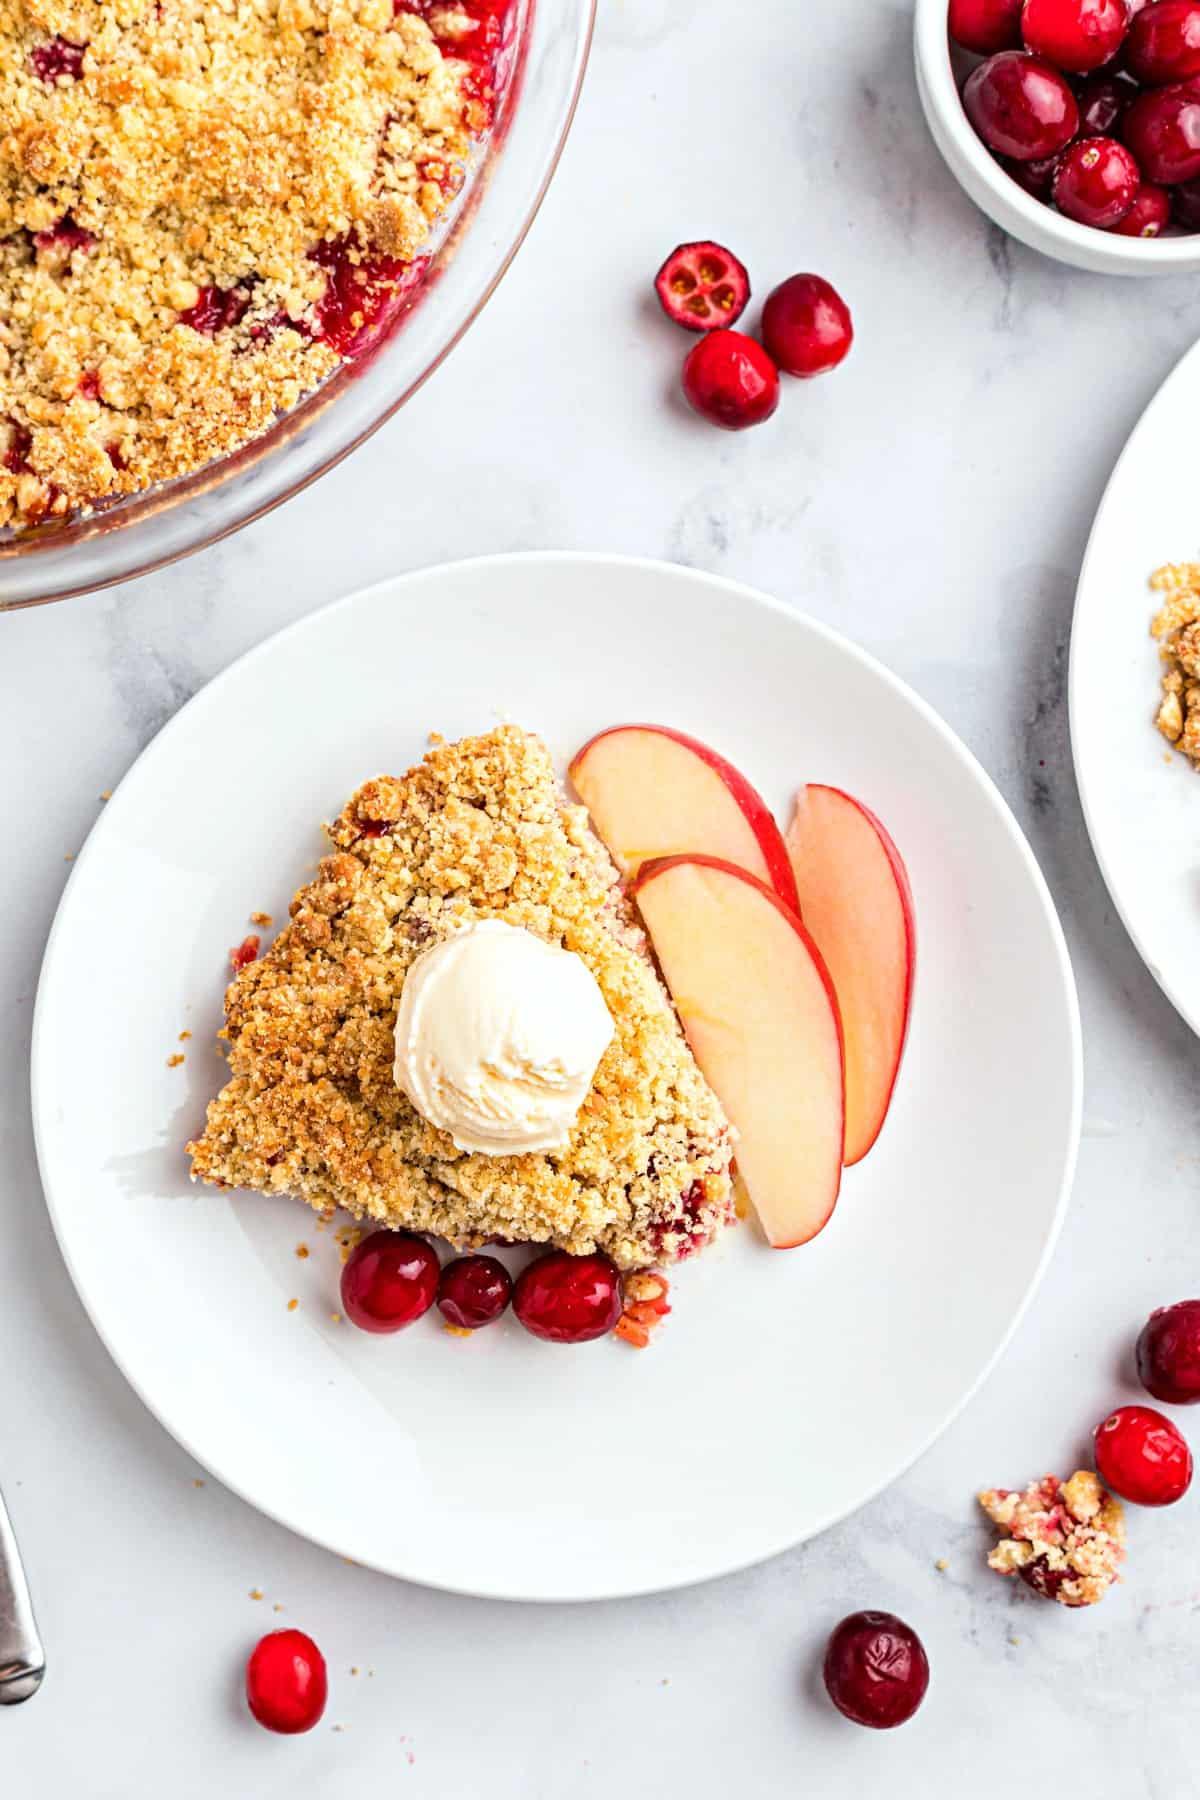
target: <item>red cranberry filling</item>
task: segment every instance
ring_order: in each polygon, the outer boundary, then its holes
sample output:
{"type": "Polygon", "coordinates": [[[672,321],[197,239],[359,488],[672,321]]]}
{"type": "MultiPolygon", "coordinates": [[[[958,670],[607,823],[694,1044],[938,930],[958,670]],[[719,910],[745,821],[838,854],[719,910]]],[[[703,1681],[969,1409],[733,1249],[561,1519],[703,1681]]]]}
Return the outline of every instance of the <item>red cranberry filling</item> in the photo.
{"type": "Polygon", "coordinates": [[[56,36],[46,42],[34,47],[30,54],[30,61],[38,77],[47,84],[55,84],[61,77],[74,81],[80,79],[83,73],[83,61],[87,45],[74,43],[60,36],[56,36]]]}
{"type": "Polygon", "coordinates": [[[240,322],[251,302],[251,291],[247,286],[237,285],[229,289],[222,289],[214,285],[201,289],[197,301],[179,314],[179,321],[206,336],[215,336],[219,330],[232,327],[240,322]]]}
{"type": "Polygon", "coordinates": [[[344,358],[360,352],[409,304],[428,267],[429,258],[418,258],[408,264],[398,258],[355,252],[359,260],[354,260],[347,238],[325,241],[310,252],[310,258],[328,272],[325,292],[315,308],[316,326],[314,334],[344,358]]]}
{"type": "Polygon", "coordinates": [[[94,235],[76,223],[68,212],[53,226],[34,235],[34,243],[38,251],[61,249],[69,252],[77,249],[88,252],[96,242],[94,235]]]}
{"type": "MultiPolygon", "coordinates": [[[[261,945],[261,940],[259,934],[249,934],[237,947],[230,951],[230,961],[234,971],[240,971],[257,959],[261,945]]],[[[113,457],[114,465],[120,466],[113,457]]]]}
{"type": "Polygon", "coordinates": [[[3,456],[3,465],[10,473],[17,474],[32,472],[28,458],[32,445],[32,433],[29,428],[14,421],[9,421],[8,444],[3,456]]]}

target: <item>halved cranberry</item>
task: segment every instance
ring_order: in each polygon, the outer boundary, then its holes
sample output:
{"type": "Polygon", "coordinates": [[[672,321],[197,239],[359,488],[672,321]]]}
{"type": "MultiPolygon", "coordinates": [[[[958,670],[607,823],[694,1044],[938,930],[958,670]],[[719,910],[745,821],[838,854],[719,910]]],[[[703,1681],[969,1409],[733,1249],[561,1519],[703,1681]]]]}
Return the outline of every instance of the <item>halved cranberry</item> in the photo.
{"type": "Polygon", "coordinates": [[[726,249],[711,240],[679,244],[664,261],[655,278],[655,288],[661,305],[669,318],[686,329],[699,332],[734,323],[744,310],[751,293],[748,274],[743,264],[726,249]]]}
{"type": "Polygon", "coordinates": [[[320,1649],[306,1633],[291,1629],[269,1633],[258,1642],[247,1663],[245,1688],[249,1709],[258,1722],[274,1732],[291,1735],[311,1730],[324,1714],[328,1688],[326,1663],[320,1649]]]}
{"type": "Polygon", "coordinates": [[[1111,135],[1125,108],[1136,95],[1137,90],[1133,83],[1118,76],[1104,73],[1091,76],[1078,87],[1078,101],[1080,118],[1079,133],[1081,137],[1105,137],[1111,135]]]}
{"type": "Polygon", "coordinates": [[[215,336],[217,331],[237,325],[250,305],[252,295],[248,286],[239,285],[224,290],[214,285],[202,288],[196,302],[179,314],[179,321],[204,335],[215,336]]]}
{"type": "Polygon", "coordinates": [[[1112,229],[1116,235],[1148,239],[1159,237],[1170,221],[1172,214],[1172,200],[1169,191],[1155,184],[1142,182],[1129,211],[1112,229]]]}
{"type": "Polygon", "coordinates": [[[1126,0],[1025,0],[1022,16],[1022,34],[1027,49],[1043,56],[1059,69],[1075,73],[1087,73],[1109,61],[1120,48],[1130,22],[1126,0]]]}
{"type": "Polygon", "coordinates": [[[1000,52],[978,66],[969,77],[963,91],[963,105],[972,126],[992,151],[1019,161],[1041,160],[1057,153],[1075,136],[1080,119],[1076,98],[1065,77],[1045,60],[1022,51],[1000,52]]]}
{"type": "Polygon", "coordinates": [[[891,1729],[904,1723],[916,1713],[924,1698],[929,1684],[929,1666],[924,1647],[913,1629],[892,1613],[862,1610],[843,1619],[830,1637],[824,1661],[824,1683],[834,1705],[851,1721],[875,1729],[891,1729]]]}
{"type": "Polygon", "coordinates": [[[82,78],[84,57],[88,44],[78,44],[57,35],[46,42],[34,47],[30,53],[30,61],[38,77],[47,84],[54,84],[61,78],[73,81],[82,78]]]}
{"type": "Polygon", "coordinates": [[[1200,1401],[1200,1300],[1185,1300],[1153,1312],[1138,1337],[1136,1351],[1138,1374],[1143,1386],[1156,1398],[1168,1404],[1194,1404],[1200,1401]]]}
{"type": "Polygon", "coordinates": [[[513,1291],[513,1310],[520,1323],[534,1335],[551,1342],[575,1344],[605,1336],[613,1330],[622,1312],[621,1282],[616,1266],[603,1254],[573,1256],[563,1251],[552,1251],[531,1262],[519,1275],[513,1291]]]}
{"type": "Polygon", "coordinates": [[[319,243],[308,256],[328,273],[325,292],[314,308],[316,321],[315,335],[343,357],[354,356],[375,340],[412,299],[428,268],[429,258],[418,258],[409,263],[382,255],[367,256],[358,251],[346,237],[319,243]]]}
{"type": "Polygon", "coordinates": [[[436,1254],[427,1241],[413,1233],[378,1230],[356,1245],[343,1268],[341,1280],[342,1309],[351,1322],[365,1331],[379,1334],[395,1332],[413,1323],[432,1307],[438,1291],[439,1265],[436,1254]]]}
{"type": "Polygon", "coordinates": [[[1138,1405],[1126,1405],[1115,1410],[1097,1427],[1094,1438],[1097,1471],[1104,1484],[1126,1500],[1145,1506],[1166,1506],[1179,1500],[1191,1484],[1193,1466],[1190,1449],[1175,1425],[1157,1410],[1138,1405]]]}
{"type": "Polygon", "coordinates": [[[833,369],[844,360],[852,345],[854,333],[850,310],[835,288],[827,281],[814,274],[798,274],[790,277],[772,290],[764,306],[761,329],[765,349],[780,370],[795,377],[810,378],[833,369]]]}
{"type": "Polygon", "coordinates": [[[1053,183],[1053,198],[1060,211],[1079,223],[1106,230],[1120,222],[1130,210],[1140,185],[1140,172],[1129,150],[1112,138],[1096,137],[1075,142],[1062,153],[1053,183]]]}
{"type": "Polygon", "coordinates": [[[1055,156],[1023,163],[1001,158],[1002,164],[1009,176],[1029,194],[1040,200],[1048,200],[1060,157],[1055,156]]]}
{"type": "Polygon", "coordinates": [[[1190,181],[1200,175],[1200,95],[1187,84],[1176,84],[1169,87],[1141,92],[1127,107],[1121,121],[1121,135],[1137,161],[1144,177],[1153,183],[1170,186],[1190,181]]]}
{"type": "Polygon", "coordinates": [[[950,38],[964,49],[983,55],[988,55],[1004,49],[1019,47],[1021,42],[1020,21],[1023,0],[950,0],[948,25],[950,38]]]}
{"type": "Polygon", "coordinates": [[[1138,80],[1149,86],[1159,86],[1188,79],[1200,73],[1200,0],[1158,0],[1141,11],[1131,26],[1124,54],[1125,65],[1138,80]]]}
{"type": "Polygon", "coordinates": [[[721,328],[708,332],[690,351],[683,366],[682,379],[683,393],[694,410],[722,429],[741,430],[765,421],[775,412],[779,398],[779,375],[771,356],[753,339],[736,331],[721,328]]]}
{"type": "Polygon", "coordinates": [[[504,1266],[495,1258],[485,1255],[470,1255],[451,1261],[441,1272],[436,1303],[447,1321],[460,1329],[477,1330],[497,1320],[508,1307],[512,1292],[512,1280],[504,1266]]]}

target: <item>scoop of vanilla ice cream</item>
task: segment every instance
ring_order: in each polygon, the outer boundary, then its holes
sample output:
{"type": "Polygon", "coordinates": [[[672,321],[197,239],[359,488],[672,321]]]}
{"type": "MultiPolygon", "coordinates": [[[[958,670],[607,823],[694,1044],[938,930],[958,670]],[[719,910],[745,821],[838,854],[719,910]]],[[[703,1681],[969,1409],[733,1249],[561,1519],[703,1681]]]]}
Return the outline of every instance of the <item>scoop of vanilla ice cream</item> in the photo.
{"type": "Polygon", "coordinates": [[[450,1136],[460,1150],[499,1156],[562,1148],[615,1028],[598,984],[580,957],[496,918],[470,924],[427,949],[411,966],[402,992],[395,1029],[395,1081],[423,1117],[450,1136]]]}

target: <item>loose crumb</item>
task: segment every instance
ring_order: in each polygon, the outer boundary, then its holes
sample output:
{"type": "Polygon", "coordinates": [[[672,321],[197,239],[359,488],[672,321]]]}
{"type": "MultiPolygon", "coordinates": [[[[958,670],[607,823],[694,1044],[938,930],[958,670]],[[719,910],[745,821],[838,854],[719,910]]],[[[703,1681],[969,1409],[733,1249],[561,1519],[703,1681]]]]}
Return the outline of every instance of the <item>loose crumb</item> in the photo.
{"type": "Polygon", "coordinates": [[[273,917],[268,913],[257,911],[249,915],[250,922],[255,925],[264,928],[270,928],[273,923],[273,917]]]}
{"type": "Polygon", "coordinates": [[[173,1068],[183,1065],[186,1059],[184,1054],[176,1052],[166,1059],[166,1067],[173,1068]]]}
{"type": "Polygon", "coordinates": [[[205,1481],[201,1478],[193,1478],[192,1484],[194,1488],[201,1489],[205,1487],[205,1481]]]}
{"type": "Polygon", "coordinates": [[[470,1338],[473,1334],[472,1330],[457,1326],[446,1320],[443,1325],[443,1329],[450,1335],[460,1338],[470,1338]]]}
{"type": "Polygon", "coordinates": [[[281,1603],[273,1603],[272,1611],[276,1613],[283,1613],[285,1609],[281,1603]]]}
{"type": "Polygon", "coordinates": [[[332,1312],[330,1315],[331,1322],[338,1324],[342,1322],[342,1315],[338,1312],[332,1312]]]}
{"type": "Polygon", "coordinates": [[[357,1666],[351,1666],[349,1672],[352,1677],[357,1677],[359,1673],[359,1670],[357,1666]]]}
{"type": "Polygon", "coordinates": [[[1022,1640],[1017,1636],[1010,1636],[1007,1641],[1012,1647],[1018,1647],[1022,1640]]]}
{"type": "Polygon", "coordinates": [[[99,798],[101,802],[108,802],[112,797],[112,790],[105,790],[100,793],[99,798]]]}
{"type": "Polygon", "coordinates": [[[75,859],[75,853],[64,853],[64,860],[68,862],[73,862],[75,859]]]}
{"type": "Polygon", "coordinates": [[[298,1308],[299,1302],[298,1298],[294,1297],[287,1302],[287,1311],[292,1312],[298,1308]]]}
{"type": "Polygon", "coordinates": [[[189,1041],[193,1035],[190,1030],[185,1029],[179,1033],[179,1042],[189,1041]]]}
{"type": "Polygon", "coordinates": [[[263,1589],[253,1588],[249,1592],[249,1597],[254,1601],[262,1601],[264,1597],[263,1589]]]}
{"type": "Polygon", "coordinates": [[[943,1572],[947,1571],[949,1564],[947,1558],[939,1558],[935,1564],[936,1571],[943,1572]]]}
{"type": "Polygon", "coordinates": [[[295,1254],[297,1258],[302,1260],[307,1259],[310,1253],[306,1243],[302,1242],[295,1247],[295,1254]]]}

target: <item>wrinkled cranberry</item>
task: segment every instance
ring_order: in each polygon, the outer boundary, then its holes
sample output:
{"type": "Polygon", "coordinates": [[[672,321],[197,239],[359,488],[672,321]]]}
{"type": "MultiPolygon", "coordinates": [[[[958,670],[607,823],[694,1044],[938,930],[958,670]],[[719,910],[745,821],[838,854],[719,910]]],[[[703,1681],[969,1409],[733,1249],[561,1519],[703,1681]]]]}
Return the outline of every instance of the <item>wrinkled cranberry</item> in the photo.
{"type": "Polygon", "coordinates": [[[1025,0],[1022,16],[1022,35],[1027,48],[1044,57],[1058,69],[1075,73],[1087,73],[1109,61],[1121,46],[1130,22],[1125,0],[1025,0]]]}
{"type": "Polygon", "coordinates": [[[922,1703],[928,1687],[930,1666],[918,1635],[900,1618],[887,1612],[861,1611],[842,1620],[830,1638],[824,1661],[824,1681],[831,1700],[845,1716],[860,1725],[880,1729],[895,1728],[910,1719],[922,1703]]]}
{"type": "Polygon", "coordinates": [[[1141,92],[1126,108],[1120,126],[1122,138],[1133,154],[1146,180],[1168,186],[1190,181],[1200,175],[1200,95],[1187,84],[1176,84],[1169,87],[1141,92]]]}
{"type": "Polygon", "coordinates": [[[248,1660],[245,1683],[248,1706],[255,1719],[268,1729],[281,1734],[297,1734],[313,1729],[324,1713],[327,1696],[327,1671],[324,1657],[312,1639],[296,1629],[273,1632],[261,1638],[248,1660]]]}
{"type": "Polygon", "coordinates": [[[582,1343],[606,1335],[614,1329],[622,1311],[621,1283],[615,1265],[603,1254],[572,1256],[563,1251],[551,1251],[532,1262],[520,1273],[513,1291],[513,1310],[520,1323],[534,1335],[555,1343],[582,1343]]]}
{"type": "Polygon", "coordinates": [[[1156,1507],[1173,1504],[1185,1494],[1192,1480],[1192,1458],[1188,1445],[1175,1425],[1157,1410],[1138,1405],[1126,1405],[1115,1410],[1097,1427],[1094,1440],[1097,1472],[1104,1483],[1118,1495],[1137,1504],[1156,1507]]]}
{"type": "Polygon", "coordinates": [[[1079,223],[1106,230],[1118,224],[1130,210],[1140,185],[1139,169],[1128,149],[1111,138],[1099,137],[1080,140],[1063,151],[1053,182],[1053,198],[1060,211],[1079,223]]]}
{"type": "Polygon", "coordinates": [[[1200,1300],[1185,1300],[1170,1306],[1158,1309],[1151,1314],[1137,1340],[1136,1353],[1139,1378],[1149,1393],[1162,1402],[1180,1405],[1200,1402],[1200,1300]]]}
{"type": "Polygon", "coordinates": [[[838,366],[850,351],[854,334],[850,310],[835,288],[827,281],[814,274],[796,274],[773,289],[764,306],[761,329],[764,346],[779,370],[799,378],[815,377],[838,366]]]}
{"type": "Polygon", "coordinates": [[[1172,218],[1172,200],[1168,190],[1150,183],[1141,183],[1129,212],[1111,229],[1118,235],[1147,239],[1159,237],[1172,218]]]}
{"type": "Polygon", "coordinates": [[[722,429],[740,430],[762,423],[775,412],[779,398],[779,375],[768,353],[750,336],[720,327],[704,335],[685,359],[682,376],[683,393],[694,410],[722,429]]]}
{"type": "Polygon", "coordinates": [[[655,289],[664,311],[672,321],[691,331],[702,332],[718,326],[733,324],[744,310],[750,296],[750,281],[744,265],[720,244],[706,240],[679,244],[665,260],[655,278],[655,289]]]}
{"type": "Polygon", "coordinates": [[[1021,161],[1042,159],[1056,154],[1075,136],[1080,119],[1075,96],[1064,76],[1046,61],[1022,51],[1001,52],[982,63],[971,74],[962,93],[965,112],[977,133],[994,152],[1021,161]]]}
{"type": "Polygon", "coordinates": [[[1200,0],[1158,0],[1141,11],[1131,26],[1124,53],[1124,64],[1138,80],[1149,86],[1159,86],[1188,79],[1200,73],[1200,0]]]}
{"type": "Polygon", "coordinates": [[[341,1297],[344,1314],[359,1328],[376,1334],[396,1332],[418,1320],[433,1304],[438,1291],[439,1266],[436,1254],[427,1241],[413,1233],[380,1230],[359,1242],[344,1265],[341,1280],[341,1297]]]}
{"type": "Polygon", "coordinates": [[[1112,135],[1125,107],[1135,97],[1137,90],[1133,83],[1118,76],[1107,74],[1089,76],[1078,88],[1078,100],[1080,120],[1079,133],[1080,137],[1104,137],[1112,135]]]}
{"type": "Polygon", "coordinates": [[[45,43],[35,46],[30,53],[30,61],[38,77],[47,84],[54,84],[61,78],[73,81],[81,79],[83,74],[83,62],[87,44],[77,44],[57,35],[45,43]]]}
{"type": "Polygon", "coordinates": [[[461,1329],[477,1330],[497,1320],[508,1307],[512,1292],[512,1282],[507,1270],[496,1258],[485,1255],[470,1255],[451,1261],[441,1272],[437,1297],[438,1308],[449,1323],[461,1329]]]}
{"type": "Polygon", "coordinates": [[[1004,49],[1019,47],[1021,42],[1020,20],[1023,0],[950,0],[948,25],[950,37],[964,49],[983,55],[989,55],[1004,49]]]}

